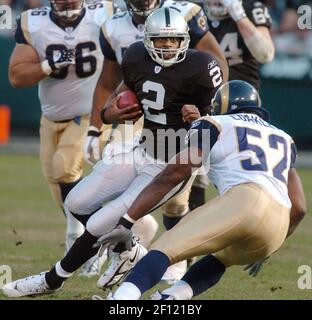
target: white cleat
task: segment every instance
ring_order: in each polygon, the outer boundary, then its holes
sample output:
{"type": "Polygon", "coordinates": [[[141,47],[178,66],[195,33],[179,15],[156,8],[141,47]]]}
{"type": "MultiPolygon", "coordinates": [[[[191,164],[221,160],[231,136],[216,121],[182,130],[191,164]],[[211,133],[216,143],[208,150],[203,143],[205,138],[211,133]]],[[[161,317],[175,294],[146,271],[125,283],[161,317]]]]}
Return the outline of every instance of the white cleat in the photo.
{"type": "Polygon", "coordinates": [[[137,242],[131,251],[125,251],[121,253],[117,253],[110,250],[109,256],[111,259],[108,269],[104,273],[99,279],[96,286],[102,289],[110,288],[120,282],[125,275],[132,269],[139,260],[147,254],[147,250],[143,246],[138,243],[137,242]]]}
{"type": "Polygon", "coordinates": [[[162,294],[160,291],[157,291],[151,295],[149,299],[150,300],[176,300],[172,297],[174,296],[162,294]]]}
{"type": "Polygon", "coordinates": [[[185,260],[183,260],[168,267],[166,271],[161,280],[162,281],[163,281],[170,285],[174,284],[176,282],[181,279],[186,272],[187,268],[187,261],[185,260]]]}
{"type": "Polygon", "coordinates": [[[102,265],[106,262],[107,258],[107,251],[106,249],[101,257],[100,257],[97,255],[96,255],[91,258],[81,267],[81,272],[80,270],[79,276],[91,277],[100,275],[102,265]]]}
{"type": "Polygon", "coordinates": [[[3,286],[2,290],[4,295],[8,297],[15,298],[26,296],[35,295],[49,294],[55,291],[49,288],[45,280],[45,276],[46,272],[39,273],[41,274],[28,277],[11,282],[3,286]]]}

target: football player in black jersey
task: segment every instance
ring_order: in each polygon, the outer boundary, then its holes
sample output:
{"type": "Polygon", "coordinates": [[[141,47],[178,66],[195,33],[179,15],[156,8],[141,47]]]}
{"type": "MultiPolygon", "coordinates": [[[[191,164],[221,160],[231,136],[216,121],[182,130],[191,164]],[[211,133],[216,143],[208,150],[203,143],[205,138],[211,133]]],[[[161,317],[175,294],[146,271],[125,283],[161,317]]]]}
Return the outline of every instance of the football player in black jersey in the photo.
{"type": "Polygon", "coordinates": [[[101,133],[102,122],[99,116],[101,110],[108,97],[114,90],[121,80],[120,66],[122,57],[126,51],[129,45],[144,38],[144,24],[148,15],[159,7],[168,7],[173,8],[182,13],[187,21],[189,27],[190,41],[190,47],[199,50],[207,52],[214,56],[220,65],[223,75],[224,82],[228,80],[228,69],[227,62],[216,40],[209,30],[206,16],[199,6],[186,1],[158,0],[153,1],[149,0],[125,0],[127,8],[127,12],[116,14],[105,22],[102,27],[100,38],[103,53],[105,58],[102,71],[98,81],[96,89],[94,93],[93,106],[89,132],[85,143],[84,152],[84,156],[86,161],[91,164],[95,164],[100,159],[99,144],[99,137],[101,133]]]}
{"type": "MultiPolygon", "coordinates": [[[[155,32],[146,31],[145,42],[138,42],[130,46],[123,59],[122,69],[124,77],[123,83],[114,94],[129,89],[133,90],[143,105],[144,119],[143,129],[150,129],[154,136],[153,149],[149,144],[145,143],[147,153],[154,158],[159,158],[167,162],[176,150],[172,150],[159,145],[166,140],[159,139],[161,129],[165,130],[170,129],[177,131],[182,128],[187,128],[181,113],[183,106],[193,103],[199,108],[201,116],[207,114],[214,89],[222,83],[222,77],[220,68],[215,60],[209,55],[196,50],[187,50],[189,39],[181,40],[177,37],[154,37],[155,32]]],[[[102,118],[105,123],[120,122],[119,111],[116,115],[117,99],[115,97],[112,108],[105,108],[102,112],[102,118]]],[[[169,8],[164,8],[170,12],[169,8]]]]}
{"type": "MultiPolygon", "coordinates": [[[[65,205],[86,227],[84,234],[75,242],[65,257],[48,272],[18,280],[6,285],[5,294],[14,297],[48,293],[62,286],[63,282],[68,278],[86,261],[98,252],[97,240],[114,227],[146,185],[167,166],[166,158],[179,151],[179,145],[169,149],[171,135],[175,136],[175,132],[180,131],[184,144],[183,133],[187,134],[186,126],[183,121],[182,109],[189,104],[196,105],[203,114],[207,113],[207,109],[215,92],[222,83],[222,72],[216,60],[208,54],[200,51],[188,49],[189,43],[188,27],[183,15],[171,8],[162,8],[153,12],[146,20],[144,43],[140,42],[134,44],[127,50],[122,65],[124,81],[107,101],[102,117],[105,122],[124,122],[117,107],[118,99],[117,94],[128,88],[132,89],[142,104],[145,120],[145,138],[157,146],[156,154],[151,150],[144,150],[145,142],[130,145],[112,146],[105,158],[94,166],[92,172],[75,187],[66,198],[65,205]],[[169,141],[162,140],[165,129],[169,131],[169,141]]],[[[147,250],[133,239],[132,246],[117,245],[112,251],[113,262],[98,282],[98,287],[109,288],[118,283],[129,270],[146,254],[147,250]]],[[[160,205],[183,189],[191,179],[189,177],[163,198],[160,205]]],[[[133,114],[133,119],[139,119],[141,111],[137,111],[137,105],[132,105],[123,110],[133,114]]]]}
{"type": "MultiPolygon", "coordinates": [[[[273,59],[275,50],[270,34],[269,30],[271,26],[271,18],[269,14],[268,9],[263,3],[257,0],[203,0],[202,5],[206,12],[210,31],[214,35],[223,51],[229,66],[229,80],[243,80],[252,84],[258,91],[260,86],[259,63],[265,63],[269,62],[273,59]]],[[[199,176],[194,182],[190,196],[190,209],[192,210],[205,203],[205,189],[208,185],[208,181],[205,176],[199,176]]]]}
{"type": "MultiPolygon", "coordinates": [[[[228,75],[227,62],[216,40],[209,30],[205,14],[198,5],[186,1],[160,0],[126,0],[127,11],[115,15],[109,19],[102,25],[100,38],[103,52],[105,57],[102,71],[94,93],[93,106],[92,113],[88,135],[85,142],[84,151],[85,160],[90,163],[96,163],[100,158],[99,145],[100,135],[108,137],[113,143],[121,139],[126,140],[130,139],[125,133],[125,125],[114,125],[114,129],[110,132],[110,126],[106,125],[102,130],[105,133],[101,135],[101,129],[102,123],[99,115],[102,108],[108,97],[113,91],[121,80],[120,71],[121,60],[129,45],[144,38],[144,23],[148,15],[159,7],[168,7],[173,8],[183,14],[187,22],[189,29],[190,43],[188,47],[207,52],[214,56],[219,63],[223,74],[223,78],[226,82],[228,75]]],[[[167,230],[171,228],[179,219],[189,211],[189,192],[187,189],[186,192],[172,199],[163,206],[163,222],[167,230]]],[[[137,234],[144,243],[150,242],[157,230],[155,227],[156,222],[150,214],[136,224],[137,234]]],[[[165,277],[169,282],[183,274],[186,267],[185,262],[181,262],[180,265],[171,266],[165,277]]],[[[142,129],[142,121],[137,121],[133,129],[136,133],[142,129]]],[[[203,198],[204,189],[196,189],[194,195],[203,198]]]]}
{"type": "Polygon", "coordinates": [[[211,31],[214,35],[219,43],[227,59],[229,67],[229,80],[243,80],[249,82],[258,90],[260,86],[259,67],[259,63],[269,63],[274,57],[275,50],[269,31],[272,22],[267,8],[262,2],[255,0],[207,0],[208,9],[208,23],[211,31]]]}

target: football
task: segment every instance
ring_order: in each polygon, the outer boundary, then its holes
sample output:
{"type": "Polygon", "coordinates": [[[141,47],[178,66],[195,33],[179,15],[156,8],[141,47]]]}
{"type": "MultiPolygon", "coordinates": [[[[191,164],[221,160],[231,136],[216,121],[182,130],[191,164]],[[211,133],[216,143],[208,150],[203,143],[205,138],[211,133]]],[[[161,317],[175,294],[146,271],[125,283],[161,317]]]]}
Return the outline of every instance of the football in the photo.
{"type": "Polygon", "coordinates": [[[118,95],[120,97],[118,101],[118,108],[122,109],[135,104],[139,104],[139,102],[134,92],[130,90],[126,90],[122,92],[118,95]]]}

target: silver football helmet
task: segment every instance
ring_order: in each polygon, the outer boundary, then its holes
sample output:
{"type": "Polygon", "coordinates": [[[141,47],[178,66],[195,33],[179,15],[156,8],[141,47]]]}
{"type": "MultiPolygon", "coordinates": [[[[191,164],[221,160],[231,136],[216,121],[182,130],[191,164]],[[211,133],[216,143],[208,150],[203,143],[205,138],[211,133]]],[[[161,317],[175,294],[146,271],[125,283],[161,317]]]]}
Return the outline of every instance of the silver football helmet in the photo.
{"type": "MultiPolygon", "coordinates": [[[[207,5],[209,10],[208,13],[212,18],[217,19],[223,19],[228,17],[229,15],[228,11],[222,4],[219,0],[207,0],[207,5]]],[[[241,0],[240,0],[241,2],[243,1],[241,0]]]]}
{"type": "Polygon", "coordinates": [[[184,16],[175,9],[171,8],[161,8],[154,11],[146,20],[145,25],[144,45],[152,59],[162,66],[167,67],[180,62],[184,60],[186,56],[186,52],[189,46],[190,39],[188,31],[189,29],[184,16]],[[155,48],[154,41],[157,38],[179,38],[181,39],[179,47],[177,49],[159,48],[155,48]],[[166,58],[169,54],[171,58],[166,58]]]}

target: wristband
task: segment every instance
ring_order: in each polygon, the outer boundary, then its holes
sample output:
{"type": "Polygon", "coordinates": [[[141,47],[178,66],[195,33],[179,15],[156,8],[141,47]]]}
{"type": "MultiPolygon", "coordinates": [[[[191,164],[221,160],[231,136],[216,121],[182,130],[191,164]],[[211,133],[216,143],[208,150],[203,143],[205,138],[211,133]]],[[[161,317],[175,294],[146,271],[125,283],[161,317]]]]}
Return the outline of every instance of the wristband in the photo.
{"type": "Polygon", "coordinates": [[[96,127],[91,125],[89,128],[87,135],[88,136],[98,137],[103,133],[96,127]]]}
{"type": "Polygon", "coordinates": [[[126,214],[122,217],[121,217],[118,223],[119,224],[123,226],[128,229],[131,229],[133,225],[136,221],[132,219],[132,218],[127,215],[129,214],[126,214]]]}
{"type": "Polygon", "coordinates": [[[41,64],[41,68],[44,74],[49,75],[53,72],[52,68],[51,68],[49,63],[48,60],[44,60],[41,64]]]}

